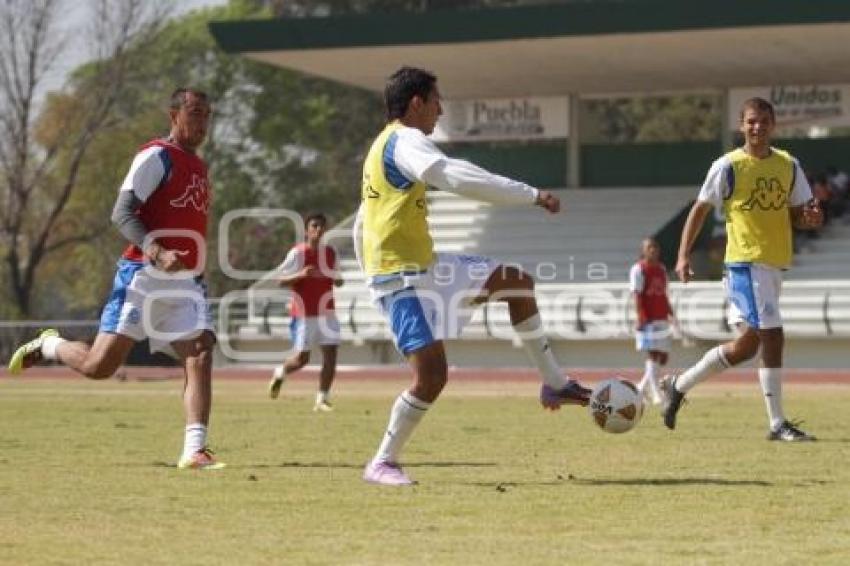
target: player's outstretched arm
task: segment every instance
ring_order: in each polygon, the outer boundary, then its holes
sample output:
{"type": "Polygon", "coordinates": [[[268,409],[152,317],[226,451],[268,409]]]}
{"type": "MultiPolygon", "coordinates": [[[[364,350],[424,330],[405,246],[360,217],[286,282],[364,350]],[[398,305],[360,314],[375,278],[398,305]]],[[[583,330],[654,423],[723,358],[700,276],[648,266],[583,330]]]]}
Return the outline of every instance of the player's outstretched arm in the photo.
{"type": "Polygon", "coordinates": [[[520,205],[535,204],[553,212],[557,211],[559,204],[557,197],[544,190],[541,196],[541,191],[526,184],[488,171],[467,161],[443,156],[422,173],[422,180],[431,186],[469,198],[495,204],[513,204],[520,205]]]}
{"type": "Polygon", "coordinates": [[[550,192],[541,196],[539,190],[526,184],[491,172],[468,161],[448,157],[429,139],[420,131],[414,128],[404,128],[399,131],[392,158],[404,177],[411,181],[418,180],[436,188],[461,195],[465,197],[495,204],[520,205],[537,204],[550,211],[559,207],[559,202],[550,192]]]}
{"type": "Polygon", "coordinates": [[[712,203],[704,201],[696,201],[690,211],[682,231],[676,267],[676,273],[680,280],[687,283],[691,279],[694,274],[690,264],[690,254],[695,241],[704,224],[706,218],[713,207],[712,203]]]}

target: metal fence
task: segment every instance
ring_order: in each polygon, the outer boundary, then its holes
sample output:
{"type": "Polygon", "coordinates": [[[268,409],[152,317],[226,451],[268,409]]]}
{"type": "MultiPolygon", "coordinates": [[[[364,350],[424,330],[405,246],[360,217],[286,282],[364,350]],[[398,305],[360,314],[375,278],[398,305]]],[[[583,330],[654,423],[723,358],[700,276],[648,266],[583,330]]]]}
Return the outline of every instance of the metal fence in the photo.
{"type": "MultiPolygon", "coordinates": [[[[552,338],[573,339],[623,339],[633,334],[635,311],[631,295],[626,284],[539,284],[536,293],[547,334],[552,338]]],[[[780,305],[786,333],[790,336],[821,337],[850,337],[850,281],[793,281],[785,283],[780,305]]],[[[670,284],[670,299],[680,324],[681,332],[696,339],[722,340],[734,334],[727,321],[728,302],[721,284],[716,282],[695,282],[687,285],[670,284]]],[[[223,310],[215,309],[220,331],[246,339],[258,339],[285,336],[289,321],[283,300],[275,301],[267,291],[256,296],[247,293],[236,301],[228,301],[223,310]]],[[[384,320],[364,293],[349,295],[337,301],[337,314],[341,322],[343,340],[359,344],[373,340],[389,340],[390,336],[384,320]]],[[[503,304],[487,303],[475,313],[461,338],[508,337],[513,335],[507,311],[503,304]]]]}
{"type": "MultiPolygon", "coordinates": [[[[546,332],[551,339],[578,340],[623,340],[634,334],[634,305],[626,284],[597,284],[539,284],[536,293],[546,332]]],[[[850,337],[850,281],[793,281],[785,283],[780,304],[786,334],[793,337],[826,338],[850,337]]],[[[248,290],[212,300],[210,306],[219,340],[256,341],[288,339],[289,316],[286,309],[285,294],[267,290],[259,292],[248,290]]],[[[721,285],[715,282],[697,282],[686,285],[671,284],[670,297],[683,335],[700,340],[722,340],[730,338],[734,332],[727,322],[728,303],[721,285]]],[[[356,345],[392,339],[382,315],[375,309],[365,292],[348,294],[337,301],[337,314],[340,320],[343,341],[356,345]]],[[[36,335],[40,328],[57,328],[65,338],[91,342],[97,332],[98,320],[44,320],[40,321],[0,321],[0,355],[7,360],[16,346],[36,335]]],[[[475,310],[470,323],[465,327],[461,340],[477,340],[492,337],[516,340],[504,303],[488,303],[475,310]]],[[[137,356],[137,363],[151,360],[137,356]]]]}

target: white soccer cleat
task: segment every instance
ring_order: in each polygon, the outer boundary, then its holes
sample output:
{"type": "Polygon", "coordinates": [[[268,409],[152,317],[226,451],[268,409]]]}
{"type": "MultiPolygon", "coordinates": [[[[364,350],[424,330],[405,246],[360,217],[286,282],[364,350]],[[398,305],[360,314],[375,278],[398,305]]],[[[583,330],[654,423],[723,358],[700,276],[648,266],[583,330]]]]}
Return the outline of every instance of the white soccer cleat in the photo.
{"type": "Polygon", "coordinates": [[[226,468],[226,464],[217,460],[209,448],[205,447],[188,457],[181,457],[177,467],[180,469],[215,470],[226,468]]]}
{"type": "Polygon", "coordinates": [[[666,391],[663,384],[663,380],[655,381],[646,376],[644,376],[637,386],[638,390],[642,393],[644,400],[649,404],[656,406],[660,406],[666,404],[666,391]]]}

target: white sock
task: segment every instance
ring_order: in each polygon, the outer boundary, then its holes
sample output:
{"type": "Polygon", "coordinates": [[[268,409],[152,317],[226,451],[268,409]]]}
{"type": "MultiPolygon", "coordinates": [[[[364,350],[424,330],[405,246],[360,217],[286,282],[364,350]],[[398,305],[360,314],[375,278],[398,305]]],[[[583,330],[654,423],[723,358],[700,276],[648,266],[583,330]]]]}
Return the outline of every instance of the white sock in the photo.
{"type": "Polygon", "coordinates": [[[392,408],[388,426],[374,460],[397,463],[402,449],[416,427],[431,405],[418,399],[407,391],[398,396],[392,408]]]}
{"type": "Polygon", "coordinates": [[[639,385],[639,389],[644,392],[647,397],[653,404],[657,404],[661,402],[660,385],[658,382],[658,372],[660,365],[652,359],[647,359],[645,363],[645,373],[639,385]]]}
{"type": "Polygon", "coordinates": [[[67,340],[57,336],[49,336],[43,339],[41,348],[42,356],[48,360],[57,360],[56,350],[59,345],[67,341],[67,340]]]}
{"type": "Polygon", "coordinates": [[[555,389],[562,389],[569,379],[562,372],[554,356],[550,345],[543,331],[541,317],[536,314],[514,325],[515,329],[522,341],[523,347],[532,363],[538,370],[544,383],[555,389]]]}
{"type": "Polygon", "coordinates": [[[759,368],[758,372],[760,384],[765,398],[765,402],[771,430],[777,429],[785,420],[782,408],[782,381],[781,368],[759,368]]]}
{"type": "Polygon", "coordinates": [[[330,398],[329,392],[323,391],[318,391],[316,395],[316,404],[324,403],[329,402],[329,398],[330,398]]]}
{"type": "Polygon", "coordinates": [[[282,365],[278,365],[280,366],[275,367],[273,371],[273,379],[280,380],[284,380],[286,375],[285,372],[285,367],[282,365]]]}
{"type": "Polygon", "coordinates": [[[723,355],[721,346],[718,346],[705,353],[702,359],[693,366],[678,376],[675,382],[675,388],[682,393],[686,393],[696,385],[711,376],[721,372],[731,366],[723,355]]]}
{"type": "Polygon", "coordinates": [[[195,423],[186,426],[185,430],[184,445],[182,458],[188,458],[205,447],[206,446],[207,426],[201,423],[195,423]]]}

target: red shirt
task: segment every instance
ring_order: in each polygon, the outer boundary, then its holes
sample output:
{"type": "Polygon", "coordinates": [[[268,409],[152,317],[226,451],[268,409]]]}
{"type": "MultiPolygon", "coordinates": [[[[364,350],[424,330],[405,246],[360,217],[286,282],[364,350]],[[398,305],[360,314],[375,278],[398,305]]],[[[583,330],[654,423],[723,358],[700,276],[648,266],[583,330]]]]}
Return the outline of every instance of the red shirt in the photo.
{"type": "Polygon", "coordinates": [[[643,284],[639,289],[633,289],[636,293],[636,298],[638,317],[638,324],[642,326],[649,322],[658,321],[667,321],[671,311],[667,293],[667,286],[668,282],[665,267],[661,263],[649,264],[644,259],[635,264],[634,268],[638,268],[643,284]]]}
{"type": "MultiPolygon", "coordinates": [[[[162,183],[145,201],[136,213],[149,232],[166,230],[178,230],[189,231],[196,234],[195,238],[188,236],[171,236],[152,234],[164,248],[185,251],[189,253],[180,259],[188,269],[204,268],[198,265],[199,248],[206,252],[206,234],[211,196],[206,165],[200,157],[166,140],[158,139],[145,144],[140,151],[153,146],[163,147],[166,173],[162,183]]],[[[144,261],[143,251],[137,246],[131,244],[125,250],[122,257],[130,260],[144,261]]]]}
{"type": "Polygon", "coordinates": [[[321,245],[317,248],[313,248],[304,243],[298,243],[291,250],[300,255],[300,267],[314,266],[316,270],[312,276],[298,280],[291,287],[293,295],[290,305],[290,313],[292,317],[311,317],[333,313],[335,307],[333,297],[334,273],[336,269],[336,252],[332,247],[321,245]],[[320,254],[325,254],[322,262],[320,254]]]}

